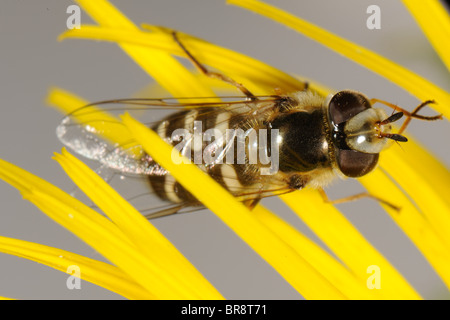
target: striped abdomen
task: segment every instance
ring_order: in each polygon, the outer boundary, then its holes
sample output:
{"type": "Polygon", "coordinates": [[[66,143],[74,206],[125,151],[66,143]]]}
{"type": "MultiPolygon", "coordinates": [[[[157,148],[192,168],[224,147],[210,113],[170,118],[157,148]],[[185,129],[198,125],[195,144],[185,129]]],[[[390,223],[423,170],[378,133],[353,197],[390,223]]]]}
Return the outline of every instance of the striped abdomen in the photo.
{"type": "MultiPolygon", "coordinates": [[[[198,132],[200,123],[202,134],[209,129],[215,128],[225,137],[225,133],[227,129],[235,129],[239,128],[245,131],[256,126],[255,121],[247,120],[248,116],[244,115],[240,115],[225,109],[219,112],[217,108],[209,108],[205,107],[175,113],[169,116],[152,128],[165,140],[175,146],[180,145],[179,137],[176,133],[178,129],[185,129],[193,135],[194,133],[194,123],[197,127],[195,129],[198,132]]],[[[224,157],[223,164],[211,164],[206,161],[203,152],[205,148],[215,156],[212,141],[206,141],[205,136],[201,143],[197,144],[191,141],[190,146],[190,153],[183,152],[183,154],[189,158],[212,177],[219,183],[234,195],[240,195],[246,192],[251,193],[257,192],[261,188],[256,179],[260,176],[259,167],[253,164],[249,164],[247,158],[244,164],[236,164],[236,161],[229,162],[224,157]],[[202,155],[201,164],[198,157],[200,151],[202,155]]],[[[149,178],[152,188],[161,199],[177,203],[187,202],[194,206],[198,201],[180,184],[168,173],[157,175],[150,175],[149,178]]],[[[225,145],[225,138],[220,143],[215,142],[224,148],[225,145]]],[[[236,155],[237,149],[235,146],[234,155],[236,155]]],[[[158,164],[150,162],[150,166],[158,164]]]]}

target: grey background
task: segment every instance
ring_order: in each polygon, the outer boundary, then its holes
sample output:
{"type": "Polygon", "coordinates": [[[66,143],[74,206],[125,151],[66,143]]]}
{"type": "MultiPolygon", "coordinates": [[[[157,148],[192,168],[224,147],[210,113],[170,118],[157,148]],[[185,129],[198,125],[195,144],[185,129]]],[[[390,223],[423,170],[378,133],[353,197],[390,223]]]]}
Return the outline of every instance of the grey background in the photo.
{"type": "MultiPolygon", "coordinates": [[[[0,157],[22,167],[68,191],[72,191],[72,183],[50,156],[62,147],[54,134],[62,115],[46,106],[44,100],[49,86],[58,85],[92,101],[129,97],[149,83],[151,79],[113,44],[89,41],[71,40],[58,43],[55,38],[66,29],[66,8],[73,2],[58,0],[24,1],[2,0],[0,6],[0,157]]],[[[234,6],[228,6],[221,0],[137,0],[133,1],[112,1],[137,24],[143,22],[175,28],[259,59],[285,71],[314,79],[339,90],[349,88],[410,108],[418,104],[418,100],[393,84],[316,43],[276,23],[234,6]]],[[[449,73],[401,3],[396,1],[379,1],[346,0],[286,1],[271,1],[282,8],[351,40],[378,52],[427,78],[444,89],[449,91],[449,73]],[[374,3],[381,7],[381,30],[367,30],[366,25],[366,7],[374,3]]],[[[301,297],[263,261],[211,214],[206,212],[165,218],[154,222],[216,287],[225,297],[233,299],[296,299],[301,297]]],[[[361,231],[400,271],[425,298],[449,298],[448,291],[421,255],[377,204],[369,200],[338,206],[361,231]]],[[[81,290],[67,290],[66,284],[67,275],[27,260],[0,254],[0,295],[23,299],[118,299],[122,297],[83,281],[81,290]]],[[[18,191],[0,181],[0,235],[32,241],[69,250],[93,258],[102,259],[98,253],[42,214],[31,204],[22,200],[18,191]]],[[[409,131],[449,166],[450,162],[448,122],[430,123],[414,121],[409,131]]],[[[341,181],[329,190],[330,198],[336,198],[360,192],[361,188],[355,181],[341,181]]],[[[271,200],[265,203],[284,218],[317,240],[302,223],[279,202],[271,200]]],[[[92,22],[82,11],[82,24],[92,22]]]]}

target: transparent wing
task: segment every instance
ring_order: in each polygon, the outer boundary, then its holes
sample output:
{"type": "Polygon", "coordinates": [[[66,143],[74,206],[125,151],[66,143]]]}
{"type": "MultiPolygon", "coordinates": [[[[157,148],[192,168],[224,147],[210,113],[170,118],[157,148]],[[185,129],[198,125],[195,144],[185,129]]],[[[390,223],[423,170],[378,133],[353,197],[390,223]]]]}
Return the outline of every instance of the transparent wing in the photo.
{"type": "Polygon", "coordinates": [[[111,168],[125,173],[146,174],[151,175],[156,172],[160,174],[163,169],[154,163],[149,167],[151,160],[145,153],[140,145],[128,137],[127,132],[120,120],[119,115],[128,112],[150,127],[153,127],[167,115],[174,112],[207,107],[212,117],[223,109],[229,110],[237,114],[259,110],[262,102],[270,106],[281,97],[275,96],[259,97],[260,101],[244,100],[240,97],[221,97],[221,102],[216,98],[140,99],[126,99],[102,101],[82,107],[67,115],[57,128],[57,135],[61,142],[74,151],[87,158],[95,160],[111,168]],[[122,131],[124,136],[119,136],[122,131]],[[100,104],[103,108],[97,108],[100,104]]]}
{"type": "MultiPolygon", "coordinates": [[[[101,176],[111,184],[140,211],[149,218],[153,218],[181,212],[188,212],[203,208],[200,202],[169,203],[159,200],[150,186],[149,180],[152,175],[165,175],[169,173],[146,154],[140,145],[129,136],[128,132],[121,122],[119,116],[127,112],[151,128],[157,127],[163,119],[172,114],[170,118],[173,122],[186,115],[180,111],[198,109],[212,119],[227,109],[231,115],[230,121],[238,127],[248,125],[250,118],[257,119],[267,116],[283,98],[279,96],[261,96],[256,101],[235,97],[209,98],[145,99],[126,99],[103,101],[81,107],[65,117],[57,129],[57,136],[67,147],[86,158],[98,161],[101,165],[98,171],[101,176]]],[[[276,193],[291,192],[285,181],[277,181],[272,177],[259,177],[260,181],[251,187],[237,185],[229,190],[240,199],[256,203],[260,199],[276,193]],[[262,188],[269,183],[274,187],[270,190],[262,188]]],[[[217,180],[224,179],[238,179],[232,175],[210,173],[211,177],[217,180]]],[[[219,139],[207,146],[214,149],[222,143],[219,139]]],[[[215,159],[223,159],[225,152],[215,159]]],[[[166,138],[167,142],[172,143],[170,139],[166,138]]],[[[222,165],[214,163],[217,167],[222,165]]]]}

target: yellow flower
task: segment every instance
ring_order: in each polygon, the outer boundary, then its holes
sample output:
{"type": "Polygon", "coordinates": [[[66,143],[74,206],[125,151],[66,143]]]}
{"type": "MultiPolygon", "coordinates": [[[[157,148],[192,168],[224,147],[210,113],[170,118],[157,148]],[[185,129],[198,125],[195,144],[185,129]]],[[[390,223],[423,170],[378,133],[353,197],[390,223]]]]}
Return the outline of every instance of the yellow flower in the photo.
{"type": "MultiPolygon", "coordinates": [[[[127,129],[105,137],[114,141],[126,141],[131,138],[139,142],[148,153],[171,172],[176,179],[187,188],[271,266],[302,296],[308,299],[417,299],[422,298],[395,267],[367,241],[335,207],[324,202],[314,190],[308,189],[280,196],[334,254],[330,254],[275,214],[261,206],[250,211],[225,191],[219,185],[193,165],[176,165],[170,160],[171,148],[146,127],[126,114],[121,120],[127,129]],[[368,289],[368,269],[373,265],[381,271],[381,289],[368,289]]],[[[74,182],[84,191],[109,219],[104,217],[49,183],[5,161],[0,161],[0,177],[21,191],[25,199],[29,200],[54,220],[75,234],[109,260],[109,264],[54,248],[4,237],[0,238],[0,251],[36,261],[65,272],[71,264],[80,267],[82,278],[132,299],[221,299],[222,295],[160,232],[89,168],[64,150],[54,157],[74,182]]],[[[448,170],[413,140],[399,148],[391,148],[383,153],[380,168],[360,181],[369,191],[402,207],[400,212],[385,207],[387,212],[420,251],[448,288],[450,280],[447,270],[450,263],[450,203],[446,196],[450,188],[450,175],[448,170]]],[[[114,41],[163,87],[175,96],[213,96],[212,83],[201,81],[171,55],[184,55],[166,29],[149,26],[139,29],[107,1],[78,0],[78,4],[100,25],[66,31],[60,38],[75,37],[114,41]]],[[[420,100],[432,98],[437,101],[436,110],[449,118],[450,95],[440,88],[400,66],[374,53],[271,6],[254,0],[229,1],[269,17],[298,31],[383,76],[412,93],[420,100]]],[[[246,85],[251,91],[260,94],[272,94],[275,87],[287,92],[304,88],[301,81],[263,63],[182,33],[183,41],[203,64],[212,66],[246,85]]],[[[55,87],[48,97],[49,102],[67,113],[88,102],[55,87]]],[[[326,95],[330,89],[311,81],[311,89],[326,95]]],[[[446,38],[432,31],[435,46],[439,48],[446,38]]],[[[107,125],[112,115],[95,113],[97,121],[100,115],[107,125]]],[[[404,1],[410,9],[420,6],[413,1],[404,1]]],[[[431,2],[441,12],[436,0],[431,2]]],[[[447,20],[441,30],[448,27],[447,20]]]]}

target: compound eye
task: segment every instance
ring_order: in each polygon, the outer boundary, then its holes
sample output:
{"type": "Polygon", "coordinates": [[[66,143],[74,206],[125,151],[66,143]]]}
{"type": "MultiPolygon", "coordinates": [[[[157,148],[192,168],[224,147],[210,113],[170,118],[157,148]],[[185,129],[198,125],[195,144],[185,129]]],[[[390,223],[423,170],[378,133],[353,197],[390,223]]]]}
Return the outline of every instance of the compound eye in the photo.
{"type": "Polygon", "coordinates": [[[340,170],[345,176],[355,178],[360,177],[372,171],[376,166],[379,158],[379,154],[372,154],[364,153],[352,150],[348,150],[336,149],[336,158],[338,166],[340,170]]]}
{"type": "Polygon", "coordinates": [[[360,93],[348,90],[344,90],[339,92],[334,95],[330,101],[329,106],[329,113],[330,119],[333,124],[339,124],[348,120],[357,114],[371,107],[369,100],[365,96],[360,93]]]}

